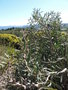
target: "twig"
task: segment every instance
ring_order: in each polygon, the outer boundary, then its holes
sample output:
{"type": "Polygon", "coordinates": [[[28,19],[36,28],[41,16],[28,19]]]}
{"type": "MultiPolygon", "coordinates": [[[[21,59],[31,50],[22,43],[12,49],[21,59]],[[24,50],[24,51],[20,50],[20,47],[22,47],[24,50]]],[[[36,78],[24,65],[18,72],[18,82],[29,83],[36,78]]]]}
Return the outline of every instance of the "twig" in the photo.
{"type": "Polygon", "coordinates": [[[65,61],[65,58],[63,56],[62,58],[58,58],[57,61],[53,61],[45,62],[43,63],[50,64],[50,63],[53,64],[57,63],[64,59],[65,61]]]}

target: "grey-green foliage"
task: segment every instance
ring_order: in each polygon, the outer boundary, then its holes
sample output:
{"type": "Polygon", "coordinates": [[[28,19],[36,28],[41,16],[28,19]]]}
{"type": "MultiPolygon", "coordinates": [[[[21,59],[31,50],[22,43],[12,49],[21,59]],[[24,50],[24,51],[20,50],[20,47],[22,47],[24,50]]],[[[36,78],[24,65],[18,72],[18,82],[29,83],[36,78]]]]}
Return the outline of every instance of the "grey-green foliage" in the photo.
{"type": "Polygon", "coordinates": [[[41,13],[40,10],[38,10],[34,9],[32,16],[29,21],[29,22],[32,27],[27,33],[25,38],[25,34],[23,37],[24,37],[24,45],[23,45],[24,47],[19,57],[17,58],[19,58],[18,63],[17,65],[15,74],[18,81],[20,79],[21,82],[21,77],[26,78],[27,78],[27,83],[26,81],[25,87],[28,83],[33,84],[31,83],[37,84],[35,83],[40,84],[41,84],[41,87],[44,88],[48,88],[50,87],[55,88],[59,90],[65,90],[63,89],[67,90],[66,86],[64,85],[67,84],[67,81],[66,81],[68,77],[67,76],[68,61],[67,60],[67,50],[66,46],[67,40],[67,35],[62,35],[60,30],[60,26],[61,22],[59,13],[56,13],[52,11],[53,12],[47,12],[44,14],[41,13]],[[35,26],[37,25],[39,26],[39,30],[35,31],[33,27],[35,26]],[[18,74],[18,78],[17,76],[18,74]]]}
{"type": "MultiPolygon", "coordinates": [[[[36,44],[36,45],[35,49],[36,48],[38,43],[38,47],[39,49],[37,53],[38,53],[37,58],[35,54],[36,61],[40,60],[41,63],[39,63],[40,68],[46,68],[51,70],[51,72],[54,71],[54,72],[56,71],[58,72],[64,69],[64,68],[68,68],[68,64],[67,61],[68,63],[66,56],[67,52],[66,54],[67,48],[66,49],[67,45],[64,43],[67,43],[67,36],[61,36],[61,32],[60,29],[61,25],[61,21],[60,14],[52,11],[51,12],[47,12],[42,15],[43,14],[39,11],[41,10],[35,9],[34,10],[32,16],[30,19],[30,25],[32,26],[37,24],[38,25],[40,30],[44,30],[45,34],[41,36],[41,39],[39,36],[38,41],[37,38],[36,39],[35,41],[33,38],[33,40],[34,44],[35,42],[37,40],[36,44]]],[[[54,81],[55,82],[51,84],[53,84],[53,87],[58,87],[56,88],[60,89],[59,85],[60,85],[62,89],[64,87],[65,89],[64,81],[66,84],[65,80],[66,82],[67,75],[65,78],[65,74],[61,74],[60,76],[58,75],[54,76],[54,74],[51,78],[52,82],[54,81]],[[60,80],[62,76],[62,82],[60,80]],[[62,83],[62,85],[60,84],[62,83]]],[[[30,41],[30,43],[32,39],[31,37],[30,41]]],[[[32,48],[33,50],[33,47],[32,48]]]]}
{"type": "Polygon", "coordinates": [[[39,25],[40,29],[46,29],[47,27],[48,24],[52,29],[60,29],[61,21],[60,14],[61,13],[52,11],[44,13],[39,10],[41,9],[34,9],[32,15],[32,17],[30,17],[29,22],[31,25],[37,25],[35,24],[39,25]]]}

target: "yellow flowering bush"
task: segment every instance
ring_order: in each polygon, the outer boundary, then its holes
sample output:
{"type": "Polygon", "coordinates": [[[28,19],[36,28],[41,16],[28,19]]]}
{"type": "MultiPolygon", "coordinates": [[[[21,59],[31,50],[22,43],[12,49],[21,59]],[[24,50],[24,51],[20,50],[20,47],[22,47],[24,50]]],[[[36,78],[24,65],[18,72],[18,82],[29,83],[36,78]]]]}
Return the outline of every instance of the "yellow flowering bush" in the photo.
{"type": "Polygon", "coordinates": [[[10,45],[11,47],[11,45],[14,46],[21,44],[20,43],[20,39],[16,36],[12,34],[0,34],[0,44],[10,45]]]}

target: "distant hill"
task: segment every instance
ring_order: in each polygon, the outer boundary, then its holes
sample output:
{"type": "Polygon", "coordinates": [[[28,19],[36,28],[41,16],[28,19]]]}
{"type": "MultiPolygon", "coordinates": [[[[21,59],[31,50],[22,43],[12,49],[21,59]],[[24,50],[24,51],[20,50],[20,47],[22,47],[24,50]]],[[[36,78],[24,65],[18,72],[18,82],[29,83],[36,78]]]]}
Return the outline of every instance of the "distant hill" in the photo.
{"type": "MultiPolygon", "coordinates": [[[[21,26],[0,26],[0,30],[4,29],[13,28],[13,27],[16,28],[26,28],[30,26],[28,25],[25,25],[21,26]]],[[[62,23],[61,28],[62,30],[66,30],[68,27],[68,23],[62,23]]],[[[38,28],[37,24],[35,27],[38,28]]]]}
{"type": "Polygon", "coordinates": [[[63,27],[68,28],[68,23],[63,23],[62,25],[63,27]]]}
{"type": "Polygon", "coordinates": [[[68,28],[68,23],[63,23],[61,26],[62,31],[63,30],[67,30],[68,28]]]}
{"type": "Polygon", "coordinates": [[[25,25],[21,26],[0,26],[0,30],[4,29],[13,28],[13,27],[16,28],[26,28],[30,26],[28,25],[25,25]]]}

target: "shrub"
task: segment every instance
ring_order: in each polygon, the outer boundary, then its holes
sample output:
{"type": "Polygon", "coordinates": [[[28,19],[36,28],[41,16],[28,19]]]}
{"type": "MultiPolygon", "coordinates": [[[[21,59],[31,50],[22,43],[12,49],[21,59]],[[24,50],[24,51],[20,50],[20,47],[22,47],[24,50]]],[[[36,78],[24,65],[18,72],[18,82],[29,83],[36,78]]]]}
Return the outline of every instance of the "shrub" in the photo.
{"type": "Polygon", "coordinates": [[[20,42],[21,42],[19,38],[16,36],[12,34],[0,34],[0,44],[2,44],[12,46],[16,48],[19,48],[20,46],[20,42]]]}

